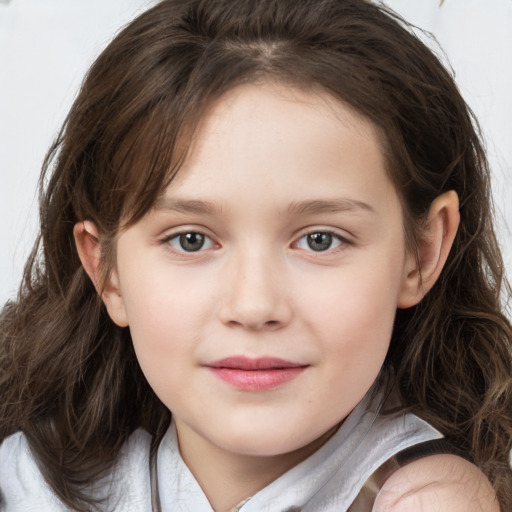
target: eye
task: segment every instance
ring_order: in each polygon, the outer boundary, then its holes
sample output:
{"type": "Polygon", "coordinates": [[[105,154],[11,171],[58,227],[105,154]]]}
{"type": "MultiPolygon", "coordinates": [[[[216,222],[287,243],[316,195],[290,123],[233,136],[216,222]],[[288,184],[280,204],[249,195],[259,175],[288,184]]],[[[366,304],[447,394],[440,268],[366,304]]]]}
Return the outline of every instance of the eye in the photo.
{"type": "Polygon", "coordinates": [[[316,232],[308,233],[300,238],[297,243],[297,247],[301,249],[310,250],[316,252],[323,252],[334,249],[346,242],[343,238],[329,231],[318,231],[316,232]]]}
{"type": "Polygon", "coordinates": [[[195,252],[211,248],[214,244],[210,237],[198,232],[187,232],[174,235],[166,239],[165,241],[178,251],[183,252],[195,252]]]}

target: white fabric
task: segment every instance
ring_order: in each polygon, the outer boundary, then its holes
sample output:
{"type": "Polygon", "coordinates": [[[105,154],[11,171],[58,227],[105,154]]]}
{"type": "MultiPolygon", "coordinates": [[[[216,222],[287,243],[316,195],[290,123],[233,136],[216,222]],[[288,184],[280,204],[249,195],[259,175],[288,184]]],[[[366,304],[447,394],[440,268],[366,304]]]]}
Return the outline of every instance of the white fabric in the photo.
{"type": "MultiPolygon", "coordinates": [[[[256,494],[241,506],[240,512],[283,512],[294,507],[300,507],[303,512],[341,512],[347,509],[368,477],[386,460],[400,450],[421,442],[442,437],[438,431],[414,415],[391,417],[380,417],[366,398],[352,412],[335,435],[314,454],[256,494]]],[[[6,439],[0,447],[0,487],[3,499],[0,511],[5,512],[62,512],[67,510],[59,501],[45,482],[31,454],[23,434],[18,433],[6,439]]],[[[142,431],[136,431],[122,450],[112,476],[101,488],[101,495],[109,495],[105,509],[126,512],[151,512],[149,473],[149,458],[150,436],[142,431]]],[[[157,466],[162,512],[213,512],[209,502],[179,454],[175,428],[172,424],[159,447],[157,466]]]]}

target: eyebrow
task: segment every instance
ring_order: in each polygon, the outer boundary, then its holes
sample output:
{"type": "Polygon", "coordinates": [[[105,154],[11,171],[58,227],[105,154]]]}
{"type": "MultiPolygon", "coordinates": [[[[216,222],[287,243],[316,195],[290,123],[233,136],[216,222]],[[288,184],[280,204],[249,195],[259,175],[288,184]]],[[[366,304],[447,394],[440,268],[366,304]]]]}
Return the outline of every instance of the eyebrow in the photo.
{"type": "MultiPolygon", "coordinates": [[[[292,202],[287,209],[289,215],[300,215],[362,211],[366,211],[372,213],[376,213],[373,207],[366,203],[360,201],[342,198],[343,199],[325,200],[308,200],[296,202],[292,202]]],[[[156,210],[161,210],[181,212],[212,216],[220,214],[223,210],[214,203],[209,201],[195,200],[185,200],[166,198],[165,197],[158,200],[153,208],[156,210]]]]}
{"type": "Polygon", "coordinates": [[[192,213],[202,215],[208,215],[212,216],[219,213],[219,209],[213,202],[198,200],[182,200],[166,198],[161,198],[155,203],[154,209],[159,210],[167,210],[181,212],[192,213]]]}
{"type": "Polygon", "coordinates": [[[342,198],[343,199],[325,200],[313,200],[294,202],[288,207],[288,213],[295,215],[314,214],[359,211],[366,211],[372,213],[376,213],[373,207],[368,204],[360,201],[342,198]]]}

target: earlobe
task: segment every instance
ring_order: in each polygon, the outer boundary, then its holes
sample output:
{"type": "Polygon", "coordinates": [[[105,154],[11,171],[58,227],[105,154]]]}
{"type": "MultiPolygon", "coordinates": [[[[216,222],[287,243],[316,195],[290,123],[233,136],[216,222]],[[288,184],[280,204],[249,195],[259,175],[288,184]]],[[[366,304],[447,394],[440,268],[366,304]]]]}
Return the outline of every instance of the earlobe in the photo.
{"type": "Polygon", "coordinates": [[[458,194],[454,191],[449,191],[436,198],[431,205],[424,228],[419,238],[417,255],[408,254],[404,268],[404,274],[402,286],[398,300],[398,308],[406,308],[416,305],[428,292],[436,282],[447,260],[451,248],[456,235],[460,220],[458,194]]]}
{"type": "Polygon", "coordinates": [[[100,235],[97,227],[92,221],[83,221],[76,224],[73,231],[77,251],[83,267],[91,280],[102,299],[112,320],[121,327],[126,327],[128,323],[124,301],[120,292],[118,280],[116,272],[112,271],[106,279],[102,283],[100,270],[101,258],[101,254],[100,235]]]}

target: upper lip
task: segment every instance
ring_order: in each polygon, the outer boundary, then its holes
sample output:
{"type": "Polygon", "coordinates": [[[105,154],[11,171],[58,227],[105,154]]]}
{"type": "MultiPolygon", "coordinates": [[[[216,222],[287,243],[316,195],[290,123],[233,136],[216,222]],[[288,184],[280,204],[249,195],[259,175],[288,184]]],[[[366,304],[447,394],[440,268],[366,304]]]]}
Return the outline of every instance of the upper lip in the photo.
{"type": "Polygon", "coordinates": [[[284,360],[280,358],[268,357],[252,358],[244,356],[233,356],[207,363],[205,366],[213,368],[219,368],[236,369],[249,371],[275,369],[290,368],[303,367],[308,365],[300,363],[284,360]]]}

